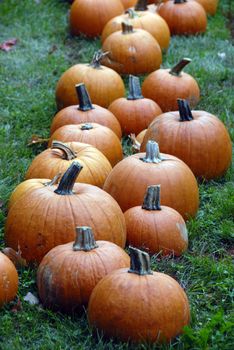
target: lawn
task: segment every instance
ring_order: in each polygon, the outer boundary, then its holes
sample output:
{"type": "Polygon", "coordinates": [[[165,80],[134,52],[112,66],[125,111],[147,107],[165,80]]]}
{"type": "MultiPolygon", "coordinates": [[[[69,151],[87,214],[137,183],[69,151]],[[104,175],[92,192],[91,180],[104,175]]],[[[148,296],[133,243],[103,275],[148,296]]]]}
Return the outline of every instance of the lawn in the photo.
{"type": "MultiPolygon", "coordinates": [[[[200,183],[200,207],[197,217],[188,223],[189,237],[189,250],[182,258],[162,258],[156,256],[152,257],[153,269],[167,273],[176,278],[186,291],[191,305],[191,322],[183,334],[168,345],[151,345],[143,344],[138,347],[128,344],[106,341],[100,336],[93,337],[87,323],[86,314],[67,316],[44,309],[40,306],[31,306],[22,299],[28,292],[37,293],[35,279],[36,269],[30,268],[21,269],[19,295],[23,308],[15,312],[11,310],[15,303],[5,306],[0,312],[0,350],[31,349],[35,350],[96,349],[194,349],[231,350],[234,344],[233,329],[233,279],[234,271],[232,262],[234,230],[233,218],[234,206],[233,172],[230,168],[224,178],[206,183],[200,183]]],[[[0,216],[1,222],[0,247],[4,247],[4,224],[7,212],[7,202],[11,193],[17,184],[21,182],[31,161],[46,145],[27,146],[33,134],[46,138],[49,136],[49,127],[56,110],[54,95],[56,83],[63,72],[70,66],[78,62],[89,62],[95,50],[100,47],[100,41],[81,38],[72,38],[69,34],[67,21],[69,6],[65,1],[53,0],[1,0],[0,5],[0,43],[9,38],[17,38],[18,42],[14,48],[7,53],[0,50],[0,143],[1,174],[0,179],[0,216]]],[[[233,139],[234,135],[233,62],[234,53],[229,23],[232,0],[222,0],[217,15],[209,18],[208,30],[203,36],[191,37],[173,37],[168,51],[163,60],[163,67],[169,67],[183,57],[190,57],[193,61],[185,70],[196,78],[201,88],[201,101],[196,109],[203,109],[218,116],[226,125],[233,139]]],[[[125,147],[129,150],[129,142],[125,141],[125,147]]]]}

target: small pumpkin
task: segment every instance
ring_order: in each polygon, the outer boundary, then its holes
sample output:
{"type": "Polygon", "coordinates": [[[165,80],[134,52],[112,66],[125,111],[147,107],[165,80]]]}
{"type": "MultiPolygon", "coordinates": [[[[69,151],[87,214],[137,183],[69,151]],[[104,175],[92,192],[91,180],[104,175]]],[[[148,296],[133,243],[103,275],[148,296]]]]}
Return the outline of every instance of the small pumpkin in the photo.
{"type": "Polygon", "coordinates": [[[63,310],[61,311],[71,312],[78,310],[87,305],[92,291],[98,282],[109,273],[117,269],[131,266],[130,265],[129,257],[123,249],[113,243],[106,241],[95,241],[91,227],[82,226],[76,228],[76,237],[75,242],[71,242],[66,244],[57,246],[48,252],[41,262],[37,274],[37,284],[40,298],[44,306],[49,308],[63,310]]]}
{"type": "Polygon", "coordinates": [[[205,10],[207,14],[211,15],[215,15],[218,6],[219,0],[195,0],[201,5],[202,5],[205,10]]]}
{"type": "Polygon", "coordinates": [[[112,102],[108,109],[115,115],[119,122],[121,126],[123,133],[128,134],[133,133],[137,134],[149,126],[149,125],[156,116],[161,114],[163,112],[160,108],[153,100],[143,97],[141,92],[140,79],[137,77],[130,75],[129,78],[129,93],[127,98],[120,98],[112,102]]]}
{"type": "Polygon", "coordinates": [[[122,25],[122,31],[115,32],[108,36],[103,43],[102,50],[109,52],[108,56],[105,56],[102,61],[104,65],[109,67],[122,74],[142,74],[149,73],[159,68],[162,61],[162,55],[160,47],[158,43],[151,34],[142,29],[133,29],[133,25],[123,22],[122,25]]]}
{"type": "Polygon", "coordinates": [[[93,103],[103,107],[107,108],[112,101],[125,95],[125,90],[124,83],[120,75],[110,68],[101,65],[101,61],[106,54],[98,50],[94,55],[91,64],[77,64],[71,67],[62,75],[57,84],[56,91],[56,99],[58,110],[68,106],[77,104],[77,95],[74,87],[76,84],[83,83],[85,84],[93,103]]]}
{"type": "Polygon", "coordinates": [[[130,248],[131,261],[130,264],[130,269],[119,269],[105,276],[95,287],[91,295],[88,307],[88,316],[89,324],[107,337],[114,338],[125,342],[130,341],[134,343],[141,343],[168,342],[183,331],[183,327],[189,323],[190,317],[189,303],[186,295],[179,283],[169,276],[163,273],[153,272],[150,267],[150,260],[148,254],[135,248],[130,248]]]}
{"type": "Polygon", "coordinates": [[[178,98],[187,99],[194,108],[199,101],[200,97],[200,90],[198,84],[194,78],[190,75],[183,72],[183,68],[191,62],[191,59],[187,58],[184,58],[176,64],[173,68],[169,69],[159,69],[147,76],[142,85],[142,91],[144,96],[153,100],[158,103],[161,108],[163,112],[174,111],[178,109],[177,100],[178,98]]]}
{"type": "Polygon", "coordinates": [[[66,125],[61,127],[54,132],[51,137],[49,143],[49,147],[55,139],[56,141],[69,142],[80,142],[84,143],[89,144],[95,147],[104,154],[111,164],[113,166],[119,162],[123,157],[121,142],[116,135],[112,130],[106,127],[96,123],[87,123],[83,124],[71,125],[66,125]]]}
{"type": "Polygon", "coordinates": [[[14,265],[10,259],[4,254],[0,251],[0,308],[6,303],[10,302],[14,299],[17,293],[18,289],[18,274],[14,265]]]}
{"type": "Polygon", "coordinates": [[[232,145],[230,137],[224,124],[215,116],[205,111],[191,111],[188,102],[185,100],[178,99],[179,111],[165,113],[158,117],[152,122],[147,131],[141,146],[141,151],[145,151],[148,140],[153,140],[157,141],[162,151],[173,155],[184,161],[190,168],[193,172],[195,176],[209,180],[224,175],[231,163],[232,157],[232,145]]]}

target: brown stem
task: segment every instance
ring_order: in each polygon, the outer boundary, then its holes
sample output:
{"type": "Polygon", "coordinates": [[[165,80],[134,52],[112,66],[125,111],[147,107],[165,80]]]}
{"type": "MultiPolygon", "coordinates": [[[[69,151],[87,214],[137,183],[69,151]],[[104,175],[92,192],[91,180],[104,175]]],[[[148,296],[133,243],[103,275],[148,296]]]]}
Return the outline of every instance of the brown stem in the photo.
{"type": "Polygon", "coordinates": [[[159,163],[163,160],[161,157],[158,144],[154,141],[153,140],[149,140],[146,145],[146,153],[145,157],[139,159],[147,163],[159,163]]]}
{"type": "Polygon", "coordinates": [[[57,183],[58,179],[60,179],[62,174],[61,172],[56,175],[54,177],[51,181],[44,183],[44,186],[52,186],[57,183]]]}
{"type": "Polygon", "coordinates": [[[194,119],[192,114],[191,111],[189,104],[187,100],[179,99],[177,99],[178,108],[179,110],[180,120],[181,122],[190,121],[194,119]]]}
{"type": "Polygon", "coordinates": [[[93,128],[92,124],[88,123],[86,123],[81,126],[81,130],[89,130],[93,129],[93,128]]]}
{"type": "Polygon", "coordinates": [[[138,0],[134,8],[135,11],[147,11],[148,9],[147,4],[147,0],[138,0]]]}
{"type": "Polygon", "coordinates": [[[122,34],[126,34],[133,33],[133,25],[124,21],[121,23],[122,29],[122,34]]]}
{"type": "Polygon", "coordinates": [[[151,185],[153,186],[148,186],[144,199],[143,206],[142,204],[142,209],[149,210],[161,210],[160,201],[160,185],[151,185]]]}
{"type": "Polygon", "coordinates": [[[134,273],[140,275],[151,275],[153,274],[150,268],[150,259],[149,254],[138,249],[137,248],[129,247],[130,253],[130,269],[127,271],[130,273],[134,273]]]}
{"type": "Polygon", "coordinates": [[[99,50],[95,52],[91,63],[90,64],[93,68],[97,68],[95,69],[101,68],[101,62],[102,58],[109,54],[109,52],[102,52],[102,50],[99,50]]]}
{"type": "Polygon", "coordinates": [[[187,58],[184,58],[176,64],[169,72],[171,75],[180,76],[183,69],[183,68],[191,62],[191,59],[187,58]]]}
{"type": "Polygon", "coordinates": [[[78,84],[75,86],[77,95],[79,102],[78,110],[86,112],[87,111],[94,109],[94,108],[91,101],[89,94],[86,88],[84,83],[80,83],[82,84],[78,84]]]}
{"type": "Polygon", "coordinates": [[[94,236],[91,227],[83,226],[79,226],[81,227],[76,227],[76,237],[75,241],[73,245],[73,250],[76,251],[90,251],[98,247],[94,238],[94,236]]]}
{"type": "Polygon", "coordinates": [[[62,151],[63,151],[64,155],[64,157],[63,158],[67,160],[72,160],[76,158],[76,153],[70,148],[65,144],[59,141],[53,141],[51,147],[51,149],[58,149],[62,151]]]}
{"type": "Polygon", "coordinates": [[[74,193],[72,192],[76,179],[83,167],[79,162],[75,161],[74,161],[67,170],[62,177],[57,189],[54,191],[56,194],[63,195],[71,195],[74,193]]]}
{"type": "Polygon", "coordinates": [[[187,0],[174,0],[174,4],[181,4],[187,2],[187,0]]]}
{"type": "Polygon", "coordinates": [[[129,93],[127,99],[130,100],[135,100],[142,99],[144,98],[142,94],[141,88],[140,81],[139,77],[133,76],[134,75],[129,75],[129,93]]]}

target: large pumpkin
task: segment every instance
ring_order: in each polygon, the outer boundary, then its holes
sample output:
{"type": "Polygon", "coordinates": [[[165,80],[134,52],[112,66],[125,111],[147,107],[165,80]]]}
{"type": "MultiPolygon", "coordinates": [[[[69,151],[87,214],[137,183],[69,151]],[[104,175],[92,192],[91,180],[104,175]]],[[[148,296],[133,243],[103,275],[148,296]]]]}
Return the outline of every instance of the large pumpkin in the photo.
{"type": "Polygon", "coordinates": [[[157,141],[162,151],[173,155],[184,161],[190,168],[197,177],[201,177],[207,179],[211,179],[222,176],[227,170],[231,163],[232,157],[232,145],[230,137],[224,124],[215,116],[205,111],[191,111],[188,103],[184,100],[178,100],[179,112],[171,112],[165,113],[158,117],[152,122],[147,131],[141,146],[141,151],[145,151],[148,140],[153,140],[157,141]]]}
{"type": "Polygon", "coordinates": [[[68,312],[72,312],[82,307],[87,305],[92,291],[98,282],[109,273],[117,269],[131,266],[130,265],[129,257],[123,249],[113,243],[106,241],[95,241],[91,227],[76,227],[76,237],[75,242],[71,242],[66,244],[57,246],[48,252],[41,262],[37,274],[37,284],[40,298],[44,306],[50,308],[57,309],[68,312]]]}
{"type": "Polygon", "coordinates": [[[0,252],[0,308],[6,303],[7,303],[14,299],[17,293],[18,289],[18,274],[14,265],[10,259],[4,254],[0,252]]]}
{"type": "Polygon", "coordinates": [[[126,158],[116,165],[108,176],[104,185],[103,189],[112,195],[119,204],[123,212],[132,207],[142,204],[145,192],[148,186],[156,183],[161,184],[162,190],[161,200],[162,204],[173,208],[179,212],[183,217],[187,219],[191,216],[195,216],[198,209],[199,201],[198,186],[195,178],[192,172],[184,162],[173,156],[168,154],[160,154],[157,143],[153,141],[148,141],[146,151],[146,153],[139,153],[126,158]]]}
{"type": "Polygon", "coordinates": [[[80,83],[84,83],[89,93],[93,103],[106,108],[114,100],[125,95],[125,89],[123,81],[120,76],[114,70],[101,65],[101,61],[105,55],[101,51],[97,51],[94,55],[92,62],[89,64],[77,64],[71,67],[62,75],[57,84],[56,91],[56,99],[58,110],[68,106],[77,104],[77,95],[74,86],[80,83]]]}
{"type": "Polygon", "coordinates": [[[79,183],[75,183],[76,177],[82,168],[78,162],[73,162],[66,172],[63,176],[58,186],[53,185],[37,187],[20,195],[11,207],[8,213],[5,230],[5,239],[8,246],[16,250],[19,244],[22,252],[22,257],[29,262],[35,261],[40,262],[44,255],[55,246],[69,242],[74,240],[75,226],[92,226],[96,240],[106,240],[111,241],[122,247],[125,247],[126,235],[126,230],[124,216],[115,200],[109,195],[98,187],[86,184],[79,183]]]}
{"type": "Polygon", "coordinates": [[[147,76],[142,85],[142,91],[144,96],[153,100],[160,106],[163,112],[174,111],[178,109],[177,100],[179,98],[190,100],[189,101],[194,108],[199,101],[200,97],[200,90],[198,84],[194,78],[190,75],[182,71],[184,67],[192,61],[188,58],[184,58],[173,67],[174,68],[168,69],[159,69],[147,76]]]}
{"type": "Polygon", "coordinates": [[[91,295],[88,307],[88,316],[89,324],[107,337],[112,337],[125,342],[130,341],[136,343],[148,343],[169,341],[183,331],[183,327],[189,323],[190,317],[189,305],[187,297],[180,285],[172,278],[166,274],[151,271],[150,266],[149,255],[137,249],[130,248],[131,260],[131,265],[130,269],[119,269],[111,273],[102,279],[94,289],[91,295]]]}

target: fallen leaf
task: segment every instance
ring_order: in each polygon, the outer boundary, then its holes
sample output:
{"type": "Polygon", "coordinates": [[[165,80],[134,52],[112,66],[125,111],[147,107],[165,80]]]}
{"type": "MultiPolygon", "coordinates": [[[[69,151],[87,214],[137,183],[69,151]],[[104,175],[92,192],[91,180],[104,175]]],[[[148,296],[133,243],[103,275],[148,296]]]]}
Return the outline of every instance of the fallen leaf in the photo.
{"type": "Polygon", "coordinates": [[[20,299],[18,296],[17,301],[13,307],[11,309],[12,312],[15,313],[16,313],[22,310],[22,304],[20,299]]]}
{"type": "Polygon", "coordinates": [[[21,268],[26,266],[27,265],[26,260],[22,257],[22,253],[20,249],[20,247],[18,244],[18,251],[16,251],[12,248],[8,247],[4,248],[2,251],[14,264],[16,267],[17,268],[21,268]]]}
{"type": "Polygon", "coordinates": [[[140,147],[141,145],[136,139],[136,138],[135,134],[130,134],[129,137],[132,142],[133,151],[134,150],[138,152],[140,151],[140,147]]]}
{"type": "Polygon", "coordinates": [[[4,42],[1,44],[0,45],[0,49],[6,52],[10,51],[11,50],[13,46],[15,46],[18,40],[19,39],[13,38],[11,39],[9,39],[4,42]]]}
{"type": "Polygon", "coordinates": [[[34,295],[30,292],[29,291],[23,299],[31,305],[35,305],[39,304],[39,299],[34,295]]]}
{"type": "Polygon", "coordinates": [[[49,138],[41,138],[41,137],[34,134],[29,141],[29,144],[28,142],[27,146],[31,146],[35,144],[44,143],[48,142],[49,140],[49,138]]]}
{"type": "Polygon", "coordinates": [[[52,46],[49,51],[48,54],[51,54],[57,50],[57,46],[55,44],[53,45],[52,46]]]}

